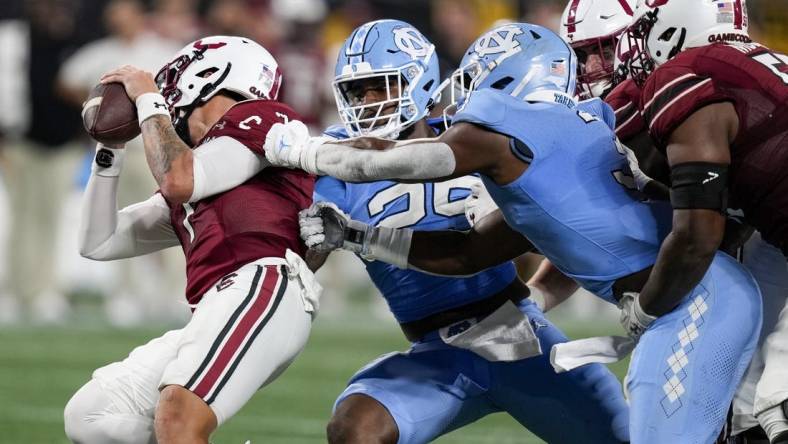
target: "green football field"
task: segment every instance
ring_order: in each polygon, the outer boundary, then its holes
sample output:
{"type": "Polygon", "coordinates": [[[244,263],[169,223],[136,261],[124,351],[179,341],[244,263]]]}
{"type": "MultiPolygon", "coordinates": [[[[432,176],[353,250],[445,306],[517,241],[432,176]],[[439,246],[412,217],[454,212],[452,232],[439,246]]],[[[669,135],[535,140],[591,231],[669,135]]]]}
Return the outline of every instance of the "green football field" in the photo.
{"type": "MultiPolygon", "coordinates": [[[[0,443],[64,443],[62,410],[72,393],[88,380],[93,369],[106,363],[121,359],[135,346],[161,334],[165,328],[151,329],[117,330],[99,326],[77,328],[73,326],[54,328],[20,327],[0,330],[0,405],[0,443]]],[[[385,352],[404,349],[408,346],[394,325],[376,326],[374,322],[365,322],[366,326],[343,322],[317,320],[306,349],[280,379],[256,395],[252,401],[214,435],[213,442],[219,444],[241,444],[248,440],[252,443],[285,443],[292,444],[325,442],[324,428],[331,411],[333,400],[343,389],[347,380],[359,367],[385,352]]],[[[495,414],[439,439],[438,443],[541,443],[508,416],[495,414]]],[[[609,334],[610,330],[562,325],[571,337],[609,334]]],[[[620,377],[625,370],[624,365],[612,367],[620,377]]]]}

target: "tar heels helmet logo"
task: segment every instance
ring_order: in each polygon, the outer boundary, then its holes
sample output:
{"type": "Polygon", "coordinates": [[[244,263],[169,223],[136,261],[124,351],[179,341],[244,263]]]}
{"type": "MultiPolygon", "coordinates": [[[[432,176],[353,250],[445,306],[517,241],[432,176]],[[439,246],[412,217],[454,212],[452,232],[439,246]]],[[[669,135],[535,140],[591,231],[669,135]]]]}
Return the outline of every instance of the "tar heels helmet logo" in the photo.
{"type": "Polygon", "coordinates": [[[577,59],[573,51],[558,35],[544,27],[522,23],[513,23],[494,28],[480,37],[470,46],[462,60],[460,67],[451,75],[451,103],[455,106],[462,106],[473,91],[486,88],[491,88],[521,99],[526,100],[543,91],[565,95],[574,95],[576,78],[577,59]]]}
{"type": "Polygon", "coordinates": [[[514,38],[524,32],[524,31],[515,25],[504,25],[485,34],[476,41],[473,46],[473,51],[480,57],[501,53],[508,54],[512,54],[520,50],[521,46],[519,41],[514,38]]]}
{"type": "Polygon", "coordinates": [[[434,45],[410,24],[397,20],[379,20],[364,24],[355,30],[345,42],[339,54],[335,70],[334,91],[339,115],[350,137],[369,136],[391,138],[397,138],[402,131],[426,116],[438,97],[439,69],[434,45]]]}
{"type": "Polygon", "coordinates": [[[394,42],[397,48],[406,53],[413,59],[425,58],[431,51],[434,51],[434,46],[425,39],[425,37],[414,28],[410,27],[402,27],[393,30],[394,42]]]}

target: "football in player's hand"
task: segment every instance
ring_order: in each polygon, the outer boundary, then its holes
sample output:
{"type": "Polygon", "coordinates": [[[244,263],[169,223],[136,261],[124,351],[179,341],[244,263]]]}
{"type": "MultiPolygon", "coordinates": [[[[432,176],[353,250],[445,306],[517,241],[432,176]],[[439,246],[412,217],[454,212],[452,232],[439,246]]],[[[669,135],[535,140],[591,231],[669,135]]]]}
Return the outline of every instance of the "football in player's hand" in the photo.
{"type": "Polygon", "coordinates": [[[127,95],[124,86],[120,83],[109,83],[107,84],[99,84],[93,88],[83,106],[82,113],[83,125],[90,136],[97,141],[106,144],[123,144],[140,134],[140,128],[138,122],[136,106],[127,95]]]}

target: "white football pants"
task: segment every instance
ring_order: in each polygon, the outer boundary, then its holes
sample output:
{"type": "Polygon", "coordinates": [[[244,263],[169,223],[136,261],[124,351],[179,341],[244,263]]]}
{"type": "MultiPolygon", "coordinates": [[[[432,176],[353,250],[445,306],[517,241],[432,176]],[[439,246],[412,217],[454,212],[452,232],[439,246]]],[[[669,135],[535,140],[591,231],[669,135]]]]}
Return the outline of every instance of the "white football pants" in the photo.
{"type": "Polygon", "coordinates": [[[758,425],[755,416],[763,411],[779,404],[788,398],[788,308],[785,303],[788,296],[788,263],[785,256],[775,247],[763,241],[756,231],[744,247],[743,264],[752,273],[760,288],[763,299],[763,322],[757,350],[738,390],[733,405],[732,434],[737,434],[758,425]]]}

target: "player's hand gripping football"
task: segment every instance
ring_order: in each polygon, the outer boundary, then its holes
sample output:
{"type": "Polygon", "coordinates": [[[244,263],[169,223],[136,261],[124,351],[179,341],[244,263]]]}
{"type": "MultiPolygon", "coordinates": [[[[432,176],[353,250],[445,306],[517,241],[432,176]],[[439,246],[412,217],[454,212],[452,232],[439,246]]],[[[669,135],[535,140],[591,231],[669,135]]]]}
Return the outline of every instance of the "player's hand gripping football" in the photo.
{"type": "Polygon", "coordinates": [[[497,206],[487,191],[483,183],[480,181],[471,185],[471,192],[464,202],[466,218],[471,226],[473,226],[479,221],[486,216],[498,209],[497,206]]]}
{"type": "Polygon", "coordinates": [[[642,308],[639,301],[639,294],[634,292],[625,292],[619,301],[618,305],[621,310],[620,318],[620,322],[629,336],[637,341],[652,322],[656,320],[657,318],[646,313],[642,308]]]}
{"type": "Polygon", "coordinates": [[[264,147],[266,158],[273,166],[301,169],[312,174],[318,174],[316,167],[318,147],[327,141],[332,139],[325,137],[310,137],[308,129],[303,122],[295,120],[284,123],[277,123],[272,126],[267,133],[264,147]]]}
{"type": "Polygon", "coordinates": [[[341,248],[364,255],[369,235],[369,225],[352,219],[332,203],[328,202],[316,202],[306,209],[299,212],[300,234],[307,247],[319,253],[326,253],[341,248]]]}
{"type": "Polygon", "coordinates": [[[123,84],[129,98],[133,103],[141,95],[147,93],[159,93],[159,89],[156,85],[152,74],[129,65],[126,65],[109,72],[103,75],[100,80],[101,84],[106,84],[116,82],[123,84]]]}

